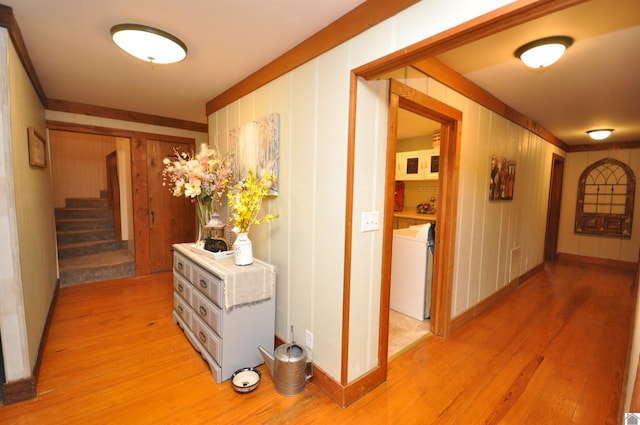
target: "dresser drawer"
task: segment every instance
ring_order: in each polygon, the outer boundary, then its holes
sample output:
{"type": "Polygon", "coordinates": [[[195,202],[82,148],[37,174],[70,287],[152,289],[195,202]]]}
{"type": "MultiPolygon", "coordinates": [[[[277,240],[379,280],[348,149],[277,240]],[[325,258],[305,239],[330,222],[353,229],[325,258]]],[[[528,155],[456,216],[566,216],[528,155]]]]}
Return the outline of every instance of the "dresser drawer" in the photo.
{"type": "Polygon", "coordinates": [[[221,335],[221,329],[222,311],[212,302],[198,291],[194,291],[191,304],[197,315],[209,325],[209,327],[219,335],[221,335]]]}
{"type": "Polygon", "coordinates": [[[193,331],[196,337],[205,348],[207,351],[218,364],[221,364],[222,341],[202,320],[199,316],[195,315],[193,317],[193,331]]]}
{"type": "Polygon", "coordinates": [[[174,291],[180,295],[187,303],[192,304],[192,286],[185,278],[178,274],[174,273],[174,291]]]}
{"type": "Polygon", "coordinates": [[[192,311],[185,300],[181,296],[174,292],[174,310],[178,315],[185,323],[188,327],[192,327],[192,311]]]}
{"type": "Polygon", "coordinates": [[[222,299],[223,283],[221,279],[214,275],[205,271],[199,267],[194,265],[193,270],[194,280],[192,280],[194,286],[217,305],[222,308],[222,299]]]}
{"type": "Polygon", "coordinates": [[[174,252],[173,265],[174,270],[181,275],[188,281],[192,281],[192,263],[188,260],[182,255],[180,253],[174,252]]]}

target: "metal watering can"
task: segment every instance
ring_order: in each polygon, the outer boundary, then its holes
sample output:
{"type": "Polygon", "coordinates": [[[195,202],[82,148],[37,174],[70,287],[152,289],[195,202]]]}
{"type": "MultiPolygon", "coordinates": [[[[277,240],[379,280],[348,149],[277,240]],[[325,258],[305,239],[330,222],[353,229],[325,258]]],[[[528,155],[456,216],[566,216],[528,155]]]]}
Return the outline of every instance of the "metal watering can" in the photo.
{"type": "Polygon", "coordinates": [[[257,346],[264,359],[274,381],[274,387],[279,394],[286,396],[292,396],[297,394],[304,390],[306,383],[313,375],[312,361],[307,359],[305,348],[293,342],[287,344],[283,344],[277,347],[273,356],[261,346],[257,346]]]}

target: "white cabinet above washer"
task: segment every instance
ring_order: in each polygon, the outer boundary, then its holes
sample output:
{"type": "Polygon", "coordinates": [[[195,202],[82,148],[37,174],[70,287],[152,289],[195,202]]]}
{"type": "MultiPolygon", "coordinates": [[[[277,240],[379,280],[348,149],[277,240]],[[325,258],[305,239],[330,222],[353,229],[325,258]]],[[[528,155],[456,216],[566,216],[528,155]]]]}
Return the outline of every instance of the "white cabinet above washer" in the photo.
{"type": "Polygon", "coordinates": [[[418,151],[398,152],[396,155],[396,171],[395,180],[399,181],[420,180],[429,180],[438,179],[439,167],[439,149],[431,149],[418,151]]]}

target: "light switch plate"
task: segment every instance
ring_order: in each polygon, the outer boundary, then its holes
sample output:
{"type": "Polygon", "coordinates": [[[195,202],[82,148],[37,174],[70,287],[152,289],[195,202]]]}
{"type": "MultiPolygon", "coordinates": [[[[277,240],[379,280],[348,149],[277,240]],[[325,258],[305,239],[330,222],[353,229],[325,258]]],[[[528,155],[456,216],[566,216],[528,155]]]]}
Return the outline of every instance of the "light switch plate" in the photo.
{"type": "Polygon", "coordinates": [[[371,212],[363,212],[361,222],[361,232],[365,232],[379,230],[379,211],[373,211],[371,212]]]}
{"type": "Polygon", "coordinates": [[[305,343],[306,347],[312,350],[313,348],[313,334],[310,330],[306,330],[305,333],[305,343]]]}

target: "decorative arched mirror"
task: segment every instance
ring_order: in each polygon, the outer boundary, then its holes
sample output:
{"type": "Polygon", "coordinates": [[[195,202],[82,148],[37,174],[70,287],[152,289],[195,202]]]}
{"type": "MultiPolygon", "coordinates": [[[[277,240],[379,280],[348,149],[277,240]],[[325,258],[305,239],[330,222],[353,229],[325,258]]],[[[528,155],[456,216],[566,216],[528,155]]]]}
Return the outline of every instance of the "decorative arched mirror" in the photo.
{"type": "Polygon", "coordinates": [[[631,237],[635,191],[635,175],[629,166],[622,162],[611,158],[604,158],[587,167],[580,176],[578,184],[578,194],[576,208],[575,233],[580,233],[627,238],[631,237]]]}

